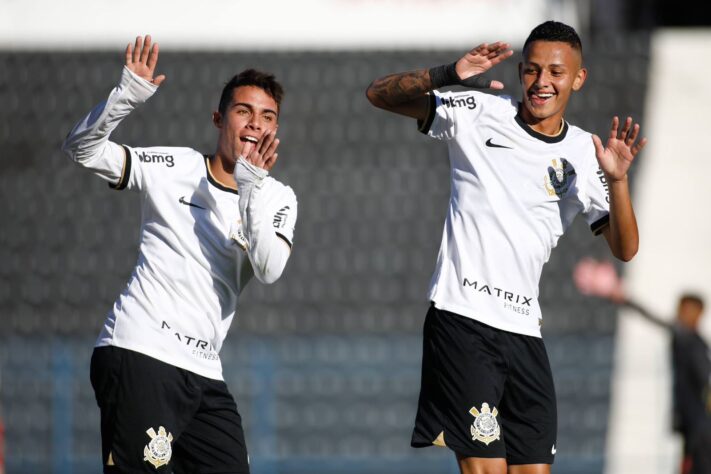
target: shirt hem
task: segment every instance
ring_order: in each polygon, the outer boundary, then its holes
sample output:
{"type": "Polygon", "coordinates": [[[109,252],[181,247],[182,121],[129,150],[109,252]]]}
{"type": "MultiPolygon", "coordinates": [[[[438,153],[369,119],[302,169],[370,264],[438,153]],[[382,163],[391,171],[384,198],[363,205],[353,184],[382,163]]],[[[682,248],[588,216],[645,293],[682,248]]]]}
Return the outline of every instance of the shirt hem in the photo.
{"type": "Polygon", "coordinates": [[[144,346],[134,344],[116,343],[116,341],[107,342],[97,341],[94,347],[99,347],[112,346],[141,353],[142,354],[178,368],[183,369],[203,377],[215,380],[224,381],[221,366],[219,372],[203,370],[191,365],[176,363],[174,359],[167,357],[159,351],[153,350],[144,346]]]}
{"type": "Polygon", "coordinates": [[[448,311],[458,314],[464,317],[470,318],[497,329],[517,334],[534,337],[542,339],[540,328],[533,329],[529,328],[522,328],[518,326],[503,323],[494,318],[493,318],[479,314],[466,307],[454,304],[438,302],[435,298],[432,298],[432,302],[437,309],[448,311]]]}

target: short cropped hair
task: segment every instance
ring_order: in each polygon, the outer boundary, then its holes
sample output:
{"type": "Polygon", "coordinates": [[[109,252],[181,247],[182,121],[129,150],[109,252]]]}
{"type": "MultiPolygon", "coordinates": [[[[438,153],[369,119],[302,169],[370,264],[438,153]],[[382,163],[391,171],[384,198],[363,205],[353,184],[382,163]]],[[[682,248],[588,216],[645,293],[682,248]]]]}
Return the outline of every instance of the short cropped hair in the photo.
{"type": "Polygon", "coordinates": [[[261,89],[274,99],[279,109],[284,93],[283,88],[280,83],[276,80],[274,75],[253,69],[247,69],[234,76],[223,88],[219,103],[218,110],[221,114],[224,114],[233,97],[233,91],[238,88],[244,86],[254,86],[261,89]]]}
{"type": "Polygon", "coordinates": [[[569,44],[572,48],[578,50],[582,55],[582,43],[575,29],[563,23],[554,21],[546,21],[533,29],[524,43],[523,50],[525,52],[530,43],[540,40],[542,41],[561,42],[569,44]]]}
{"type": "Polygon", "coordinates": [[[680,303],[690,303],[698,305],[703,311],[704,306],[704,302],[703,298],[699,295],[694,293],[683,293],[679,299],[680,303]]]}

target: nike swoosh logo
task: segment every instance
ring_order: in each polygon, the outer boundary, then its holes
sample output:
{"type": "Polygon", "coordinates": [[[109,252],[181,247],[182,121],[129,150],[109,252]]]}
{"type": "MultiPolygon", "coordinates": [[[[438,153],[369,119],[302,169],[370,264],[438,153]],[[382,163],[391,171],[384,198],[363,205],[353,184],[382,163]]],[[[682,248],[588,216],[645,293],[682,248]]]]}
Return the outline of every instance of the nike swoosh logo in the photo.
{"type": "Polygon", "coordinates": [[[551,454],[555,455],[557,451],[555,445],[553,445],[551,450],[551,454]]]}
{"type": "Polygon", "coordinates": [[[503,145],[493,143],[491,138],[490,138],[485,142],[486,146],[496,148],[501,148],[512,149],[514,148],[503,145]]]}
{"type": "Polygon", "coordinates": [[[189,206],[194,207],[205,210],[207,209],[203,207],[196,204],[194,204],[188,201],[186,201],[184,196],[181,196],[179,200],[180,203],[189,206]]]}

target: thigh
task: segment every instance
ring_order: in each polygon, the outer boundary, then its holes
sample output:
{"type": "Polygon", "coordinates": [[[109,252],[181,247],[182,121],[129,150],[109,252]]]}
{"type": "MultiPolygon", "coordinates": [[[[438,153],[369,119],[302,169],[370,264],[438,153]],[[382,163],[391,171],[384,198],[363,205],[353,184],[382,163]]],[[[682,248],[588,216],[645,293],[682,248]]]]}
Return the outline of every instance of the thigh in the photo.
{"type": "Polygon", "coordinates": [[[412,446],[446,445],[462,457],[493,458],[506,458],[504,432],[499,424],[498,406],[503,392],[506,375],[506,364],[499,351],[497,330],[473,320],[445,311],[433,308],[428,316],[425,332],[425,345],[423,357],[423,384],[412,446]]]}
{"type": "Polygon", "coordinates": [[[507,344],[507,359],[509,363],[509,371],[501,404],[501,418],[507,434],[507,460],[510,465],[519,465],[552,464],[556,453],[557,415],[556,398],[553,379],[543,340],[539,338],[514,334],[509,334],[507,344]]]}
{"type": "Polygon", "coordinates": [[[174,473],[179,474],[249,474],[249,464],[241,417],[234,400],[224,382],[200,377],[202,396],[199,408],[175,444],[175,454],[174,473]]]}
{"type": "Polygon", "coordinates": [[[188,381],[188,372],[139,353],[113,347],[97,349],[92,360],[92,380],[101,412],[102,436],[102,455],[105,472],[170,472],[173,458],[173,444],[188,424],[199,403],[199,389],[188,381]],[[115,372],[109,379],[103,373],[108,368],[115,372]]]}

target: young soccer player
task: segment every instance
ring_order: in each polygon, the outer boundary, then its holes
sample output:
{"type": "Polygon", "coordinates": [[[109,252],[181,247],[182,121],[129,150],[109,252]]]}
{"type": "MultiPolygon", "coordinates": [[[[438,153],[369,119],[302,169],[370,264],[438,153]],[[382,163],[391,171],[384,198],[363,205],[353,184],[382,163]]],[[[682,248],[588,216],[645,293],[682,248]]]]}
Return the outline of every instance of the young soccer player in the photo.
{"type": "Polygon", "coordinates": [[[297,200],[292,190],[267,174],[277,161],[277,131],[282,88],[272,75],[249,69],[233,77],[225,86],[213,122],[218,132],[216,151],[208,157],[190,148],[165,147],[137,148],[110,142],[110,134],[133,109],[149,99],[166,77],[154,74],[160,51],[147,35],[126,48],[125,64],[119,85],[71,131],[62,147],[74,161],[108,182],[111,188],[133,190],[141,195],[142,215],[139,256],[133,274],[106,319],[91,360],[91,378],[100,410],[104,473],[172,472],[179,473],[249,473],[249,463],[238,409],[223,380],[219,352],[233,318],[240,293],[253,276],[266,284],[278,280],[289,258],[297,212],[297,200]]]}
{"type": "Polygon", "coordinates": [[[453,64],[391,75],[373,81],[366,94],[374,106],[418,120],[419,131],[447,143],[451,168],[451,195],[442,241],[428,296],[432,303],[425,322],[420,400],[412,441],[413,446],[447,445],[456,453],[461,473],[548,473],[556,452],[556,402],[552,376],[541,334],[542,315],[537,299],[541,271],[557,241],[578,214],[583,213],[594,234],[603,234],[614,256],[628,262],[638,250],[638,231],[629,193],[627,171],[646,141],[638,140],[639,126],[628,117],[621,125],[618,117],[613,118],[607,143],[565,121],[564,114],[571,95],[582,88],[588,72],[583,66],[581,41],[573,28],[551,20],[536,27],[525,42],[519,74],[522,95],[519,101],[474,91],[444,92],[437,90],[445,86],[504,88],[502,82],[484,80],[480,75],[513,55],[507,43],[480,44],[453,64]]]}

